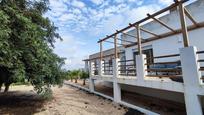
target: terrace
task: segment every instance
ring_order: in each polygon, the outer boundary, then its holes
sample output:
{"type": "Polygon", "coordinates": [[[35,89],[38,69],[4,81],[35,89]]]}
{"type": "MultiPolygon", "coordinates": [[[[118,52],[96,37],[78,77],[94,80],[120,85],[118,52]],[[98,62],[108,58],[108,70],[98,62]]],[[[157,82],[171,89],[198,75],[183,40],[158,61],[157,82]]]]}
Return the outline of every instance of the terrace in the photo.
{"type": "Polygon", "coordinates": [[[97,42],[100,44],[100,52],[95,56],[90,56],[90,58],[85,60],[86,64],[86,68],[88,68],[90,74],[89,83],[89,87],[91,92],[95,92],[94,87],[95,86],[94,81],[100,80],[112,83],[113,91],[113,99],[115,102],[125,104],[137,109],[147,114],[152,114],[152,112],[143,108],[133,105],[122,100],[121,87],[123,85],[128,85],[137,87],[150,88],[153,90],[160,90],[180,93],[184,94],[185,103],[186,109],[187,114],[191,115],[195,113],[202,115],[202,111],[201,98],[203,97],[204,93],[203,77],[202,72],[204,71],[204,67],[202,67],[204,61],[203,54],[204,56],[204,51],[200,50],[198,51],[196,46],[190,46],[189,39],[189,32],[200,29],[204,27],[204,21],[198,22],[184,6],[185,0],[179,1],[175,0],[175,3],[153,14],[147,14],[147,17],[132,24],[120,30],[116,30],[116,32],[101,39],[97,42]],[[164,55],[156,56],[152,56],[147,50],[143,49],[143,45],[155,41],[167,38],[178,34],[182,35],[183,47],[179,49],[179,53],[164,55]],[[173,28],[156,17],[168,11],[177,9],[180,21],[180,28],[175,29],[173,28]],[[155,31],[148,30],[141,26],[145,23],[150,21],[153,21],[159,24],[168,30],[168,32],[159,34],[154,32],[155,31]],[[133,59],[127,59],[123,58],[124,54],[124,50],[131,47],[136,47],[137,51],[135,54],[133,59]],[[104,42],[113,43],[114,47],[108,51],[103,51],[103,46],[104,42]],[[136,39],[129,40],[117,37],[119,36],[128,36],[136,39]],[[151,35],[151,37],[145,38],[141,36],[141,32],[143,32],[151,35]],[[133,28],[137,31],[135,35],[128,33],[128,31],[133,28]],[[188,25],[186,21],[188,17],[192,24],[188,25]]]}

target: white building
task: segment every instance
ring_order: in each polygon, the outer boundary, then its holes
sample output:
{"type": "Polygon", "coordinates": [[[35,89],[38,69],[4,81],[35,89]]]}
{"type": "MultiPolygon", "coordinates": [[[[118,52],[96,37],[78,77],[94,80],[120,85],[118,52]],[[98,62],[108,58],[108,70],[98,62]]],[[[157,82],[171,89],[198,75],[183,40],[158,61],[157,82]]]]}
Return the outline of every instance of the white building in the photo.
{"type": "Polygon", "coordinates": [[[90,90],[94,93],[94,81],[98,80],[103,81],[105,85],[113,87],[114,101],[131,107],[139,110],[147,114],[155,114],[155,112],[138,106],[135,106],[121,100],[121,89],[145,95],[182,103],[185,103],[187,115],[197,114],[198,115],[202,115],[203,101],[204,89],[202,77],[203,73],[202,74],[204,63],[204,0],[198,0],[183,7],[181,6],[188,3],[177,2],[169,7],[157,12],[142,20],[133,24],[131,24],[125,29],[123,29],[99,41],[101,45],[101,51],[98,53],[90,55],[89,59],[85,60],[86,64],[86,68],[88,68],[90,73],[90,90]],[[114,40],[115,47],[111,49],[103,51],[102,44],[107,41],[114,40]],[[138,44],[140,44],[141,39],[141,47],[143,54],[138,53],[138,44]],[[186,35],[185,29],[189,29],[186,35]],[[165,12],[165,15],[159,15],[165,12]],[[183,40],[186,40],[190,42],[184,42],[183,40]],[[181,16],[185,14],[185,18],[181,16]],[[140,35],[136,34],[140,31],[140,35]],[[137,32],[137,27],[140,27],[137,32]],[[184,24],[181,24],[183,20],[184,24]],[[187,43],[187,46],[183,46],[187,43]]]}

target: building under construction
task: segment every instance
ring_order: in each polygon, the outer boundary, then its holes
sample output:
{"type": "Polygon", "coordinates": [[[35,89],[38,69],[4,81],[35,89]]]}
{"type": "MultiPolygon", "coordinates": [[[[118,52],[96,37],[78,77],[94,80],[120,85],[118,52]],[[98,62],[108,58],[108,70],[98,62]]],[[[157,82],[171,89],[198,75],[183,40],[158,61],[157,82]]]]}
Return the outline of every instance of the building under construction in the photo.
{"type": "MultiPolygon", "coordinates": [[[[148,100],[148,98],[165,100],[173,103],[179,108],[179,104],[184,105],[185,112],[189,115],[202,115],[204,106],[203,98],[204,92],[203,78],[204,64],[204,0],[198,0],[193,2],[185,0],[180,1],[176,0],[173,4],[153,14],[147,14],[146,18],[130,24],[126,27],[120,30],[116,30],[116,32],[98,41],[101,50],[95,54],[90,54],[89,59],[85,59],[85,67],[90,74],[89,83],[89,89],[91,92],[99,94],[116,102],[133,108],[147,114],[162,114],[156,111],[151,110],[140,104],[134,104],[142,100],[142,98],[135,99],[134,102],[124,98],[127,92],[132,92],[132,94],[143,96],[148,100]],[[96,92],[96,83],[100,83],[99,82],[110,89],[112,96],[96,92]],[[105,45],[110,43],[113,47],[108,50],[103,50],[105,45]]],[[[164,102],[160,101],[158,103],[162,104],[164,102]]]]}

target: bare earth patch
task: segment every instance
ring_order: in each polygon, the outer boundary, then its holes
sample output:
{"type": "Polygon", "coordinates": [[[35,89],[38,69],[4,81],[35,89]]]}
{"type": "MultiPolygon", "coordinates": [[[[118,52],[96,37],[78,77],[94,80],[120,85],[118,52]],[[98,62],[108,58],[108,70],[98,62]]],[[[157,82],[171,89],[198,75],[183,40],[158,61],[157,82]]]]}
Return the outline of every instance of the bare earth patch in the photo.
{"type": "Polygon", "coordinates": [[[32,114],[43,115],[124,115],[128,110],[125,108],[116,104],[115,104],[109,100],[88,93],[69,86],[64,86],[61,88],[54,87],[53,90],[53,99],[49,101],[42,100],[33,90],[31,86],[12,86],[10,92],[6,93],[7,94],[0,93],[0,114],[13,115],[28,115],[32,114]]]}

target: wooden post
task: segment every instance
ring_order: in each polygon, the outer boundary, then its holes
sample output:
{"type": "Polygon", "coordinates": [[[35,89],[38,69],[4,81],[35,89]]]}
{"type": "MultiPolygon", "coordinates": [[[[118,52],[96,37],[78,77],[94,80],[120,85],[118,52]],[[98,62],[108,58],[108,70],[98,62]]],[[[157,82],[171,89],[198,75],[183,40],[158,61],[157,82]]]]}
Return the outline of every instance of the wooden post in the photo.
{"type": "Polygon", "coordinates": [[[181,28],[183,29],[181,29],[183,37],[184,47],[188,47],[189,46],[189,42],[187,30],[186,22],[184,10],[184,7],[182,3],[179,3],[179,10],[180,16],[181,28]]]}
{"type": "Polygon", "coordinates": [[[102,61],[103,57],[103,49],[102,42],[100,42],[100,61],[102,61]]]}
{"type": "Polygon", "coordinates": [[[117,33],[114,37],[114,47],[115,59],[119,58],[118,57],[117,46],[117,33]]]}
{"type": "Polygon", "coordinates": [[[142,54],[141,41],[140,30],[140,26],[138,25],[136,26],[137,36],[138,48],[138,52],[140,56],[142,54]]]}

